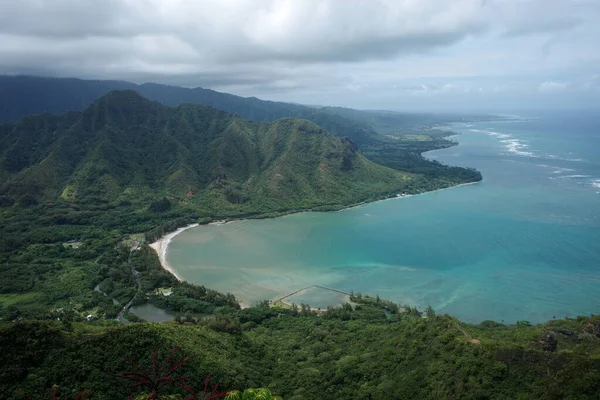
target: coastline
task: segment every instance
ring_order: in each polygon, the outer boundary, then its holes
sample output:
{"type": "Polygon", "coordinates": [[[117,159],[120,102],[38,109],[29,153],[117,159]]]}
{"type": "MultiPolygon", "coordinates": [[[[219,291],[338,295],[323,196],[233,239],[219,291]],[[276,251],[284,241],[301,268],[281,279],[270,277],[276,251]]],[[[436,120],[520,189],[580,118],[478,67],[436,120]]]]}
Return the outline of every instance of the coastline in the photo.
{"type": "MultiPolygon", "coordinates": [[[[149,245],[157,254],[162,267],[176,277],[180,282],[184,281],[166,261],[166,257],[168,246],[174,237],[188,229],[200,226],[197,222],[178,229],[161,237],[149,245]]],[[[306,210],[292,212],[273,217],[266,218],[268,219],[275,218],[280,218],[296,214],[310,212],[340,212],[361,207],[365,205],[382,201],[401,199],[427,194],[468,185],[478,184],[484,181],[477,182],[469,182],[421,193],[386,198],[347,206],[338,210],[330,211],[306,210]]],[[[257,219],[266,219],[264,218],[241,218],[239,219],[224,220],[211,222],[206,225],[223,225],[235,222],[257,219]]],[[[242,308],[249,308],[250,306],[242,302],[239,302],[242,308]]]]}
{"type": "Polygon", "coordinates": [[[196,223],[177,229],[177,230],[159,238],[158,240],[148,245],[154,250],[155,250],[159,258],[159,261],[162,267],[176,277],[177,280],[182,281],[183,280],[166,261],[166,254],[168,245],[175,236],[188,229],[199,226],[200,224],[196,223]]]}
{"type": "MultiPolygon", "coordinates": [[[[469,185],[479,184],[483,182],[483,180],[475,182],[469,182],[447,187],[433,190],[421,193],[413,194],[408,194],[400,196],[392,197],[368,202],[364,202],[354,205],[349,206],[333,212],[341,212],[361,207],[365,205],[383,201],[385,201],[410,198],[411,197],[424,195],[437,192],[469,185]]],[[[321,211],[314,211],[309,210],[301,212],[323,212],[321,211]]]]}
{"type": "MultiPolygon", "coordinates": [[[[188,229],[196,227],[201,224],[195,223],[178,229],[175,231],[165,235],[149,245],[157,254],[162,268],[172,274],[179,282],[185,282],[168,263],[166,260],[166,255],[168,247],[171,241],[174,237],[188,229]]],[[[218,225],[228,223],[234,221],[216,221],[209,224],[218,225]]],[[[242,309],[250,308],[250,305],[240,301],[238,301],[242,309]]]]}

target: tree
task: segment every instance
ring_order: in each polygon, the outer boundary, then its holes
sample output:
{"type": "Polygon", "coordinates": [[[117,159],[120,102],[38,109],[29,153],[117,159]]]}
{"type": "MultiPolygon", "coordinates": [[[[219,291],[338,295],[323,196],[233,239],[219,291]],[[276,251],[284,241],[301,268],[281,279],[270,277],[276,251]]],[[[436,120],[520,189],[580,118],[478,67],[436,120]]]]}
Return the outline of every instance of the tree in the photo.
{"type": "Polygon", "coordinates": [[[6,315],[6,319],[10,321],[15,320],[19,318],[21,314],[21,312],[15,305],[11,305],[6,308],[5,315],[6,315]]]}
{"type": "Polygon", "coordinates": [[[156,200],[152,201],[149,207],[149,210],[153,212],[163,212],[169,210],[171,207],[171,203],[168,198],[164,197],[159,200],[156,200]]]}
{"type": "Polygon", "coordinates": [[[294,303],[292,303],[291,310],[292,314],[297,315],[299,311],[298,310],[298,306],[294,303]]]}
{"type": "Polygon", "coordinates": [[[19,199],[18,203],[20,207],[25,208],[36,206],[38,203],[37,199],[33,196],[29,194],[26,194],[19,199]]]}
{"type": "Polygon", "coordinates": [[[427,317],[432,317],[436,315],[435,310],[430,306],[432,305],[428,305],[426,309],[425,308],[425,313],[427,317]]]}
{"type": "Polygon", "coordinates": [[[303,303],[302,302],[300,306],[301,308],[301,315],[310,315],[310,306],[307,304],[303,303]]]}
{"type": "Polygon", "coordinates": [[[228,393],[225,397],[226,400],[282,400],[282,398],[278,396],[274,396],[269,390],[265,388],[261,388],[257,389],[250,388],[243,391],[245,392],[236,391],[232,391],[228,393]]]}
{"type": "MultiPolygon", "coordinates": [[[[53,400],[61,400],[60,391],[60,387],[54,386],[49,393],[47,387],[44,388],[41,393],[39,399],[42,400],[50,399],[53,400]],[[50,397],[47,397],[48,393],[50,397]]],[[[83,388],[76,396],[73,400],[83,400],[88,399],[93,396],[93,392],[88,392],[83,388]]],[[[28,399],[33,400],[33,396],[30,396],[28,399]]]]}
{"type": "Polygon", "coordinates": [[[184,321],[187,322],[191,323],[195,323],[196,321],[193,316],[191,312],[186,312],[184,317],[184,321]]]}
{"type": "Polygon", "coordinates": [[[210,374],[206,377],[203,392],[199,395],[189,385],[190,376],[183,376],[175,377],[174,374],[180,370],[187,362],[195,357],[195,355],[181,357],[179,360],[175,361],[175,356],[180,349],[176,346],[165,361],[159,365],[157,359],[156,348],[152,350],[151,367],[149,370],[143,370],[138,363],[129,357],[125,357],[125,360],[138,370],[109,375],[134,382],[129,386],[134,389],[138,389],[145,388],[150,390],[150,393],[144,393],[140,396],[136,397],[135,391],[130,395],[130,399],[137,398],[148,400],[157,400],[172,397],[167,394],[161,396],[161,392],[171,391],[177,388],[183,389],[187,394],[184,400],[212,400],[225,397],[226,392],[218,392],[218,385],[215,386],[212,391],[209,391],[210,374]]]}
{"type": "Polygon", "coordinates": [[[409,305],[408,310],[408,314],[412,316],[421,317],[422,315],[422,313],[416,308],[418,307],[410,307],[409,305]]]}

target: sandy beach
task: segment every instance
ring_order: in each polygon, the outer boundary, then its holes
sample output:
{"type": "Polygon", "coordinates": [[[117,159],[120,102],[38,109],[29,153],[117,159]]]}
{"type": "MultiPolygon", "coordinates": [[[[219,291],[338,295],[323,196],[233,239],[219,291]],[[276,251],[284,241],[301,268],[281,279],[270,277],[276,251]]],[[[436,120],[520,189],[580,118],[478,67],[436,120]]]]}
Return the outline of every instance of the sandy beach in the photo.
{"type": "MultiPolygon", "coordinates": [[[[160,238],[156,241],[148,245],[155,250],[159,258],[162,267],[176,277],[180,281],[184,281],[169,264],[166,260],[166,255],[168,246],[171,241],[175,236],[188,229],[193,228],[200,225],[196,223],[178,229],[160,238]]],[[[238,301],[242,309],[249,308],[251,305],[238,301]]],[[[222,225],[229,222],[219,221],[210,224],[218,225],[222,225]]]]}
{"type": "Polygon", "coordinates": [[[182,281],[181,277],[170,267],[166,260],[166,253],[168,245],[173,238],[180,233],[186,230],[200,225],[196,223],[197,224],[191,224],[185,227],[180,228],[175,231],[168,234],[160,238],[156,241],[150,244],[149,246],[154,249],[157,253],[160,262],[163,268],[168,271],[172,274],[180,281],[182,281]]]}
{"type": "MultiPolygon", "coordinates": [[[[156,241],[148,245],[155,250],[159,258],[159,260],[163,268],[175,276],[180,281],[184,281],[171,266],[167,262],[166,257],[168,246],[171,241],[175,236],[188,229],[200,226],[196,223],[178,229],[160,238],[156,241]]],[[[443,190],[455,188],[462,186],[476,184],[481,182],[470,182],[436,190],[418,194],[392,197],[375,201],[382,201],[398,199],[404,199],[410,197],[423,195],[443,190]]],[[[210,225],[223,225],[243,221],[243,219],[239,220],[231,220],[215,221],[208,224],[210,225]]],[[[366,202],[364,203],[352,205],[337,211],[338,212],[344,211],[360,207],[374,202],[366,202]]],[[[248,308],[250,305],[240,302],[241,308],[248,308]]],[[[291,213],[275,218],[281,218],[287,216],[292,215],[297,213],[291,213]]],[[[309,210],[308,210],[297,212],[299,213],[306,212],[314,212],[309,210]]]]}
{"type": "MultiPolygon", "coordinates": [[[[160,238],[156,241],[150,244],[150,247],[154,249],[158,254],[161,265],[168,271],[181,281],[183,280],[166,261],[166,254],[168,245],[175,236],[188,229],[199,226],[199,224],[195,223],[178,229],[160,238]]],[[[482,182],[471,182],[457,185],[417,194],[409,194],[402,196],[388,198],[374,201],[374,202],[392,200],[403,199],[415,196],[418,196],[468,185],[478,184],[482,182]]],[[[373,202],[364,202],[359,204],[351,205],[334,212],[340,212],[360,207],[373,202]]],[[[208,224],[210,225],[222,225],[242,221],[243,220],[232,220],[214,221],[208,224]]],[[[306,210],[280,216],[275,218],[280,218],[298,213],[309,212],[315,212],[310,210],[306,210]]]]}

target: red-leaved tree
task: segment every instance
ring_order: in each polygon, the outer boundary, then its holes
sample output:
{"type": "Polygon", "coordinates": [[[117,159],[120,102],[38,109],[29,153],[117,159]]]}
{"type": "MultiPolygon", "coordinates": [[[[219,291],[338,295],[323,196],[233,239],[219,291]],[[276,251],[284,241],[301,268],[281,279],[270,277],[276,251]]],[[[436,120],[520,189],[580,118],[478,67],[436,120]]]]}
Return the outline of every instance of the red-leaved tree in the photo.
{"type": "MultiPolygon", "coordinates": [[[[153,349],[152,354],[151,366],[149,370],[145,370],[134,360],[126,356],[125,360],[135,368],[135,370],[111,375],[125,380],[132,381],[129,387],[137,389],[147,389],[151,393],[145,398],[148,400],[158,400],[162,392],[171,391],[176,387],[183,389],[187,394],[184,400],[212,400],[225,397],[227,392],[218,392],[218,385],[215,386],[212,391],[209,391],[210,374],[206,377],[204,387],[202,393],[197,393],[190,387],[189,382],[190,377],[186,375],[182,376],[175,376],[179,371],[187,362],[195,357],[195,355],[186,357],[184,356],[177,360],[174,359],[181,348],[175,347],[171,352],[168,358],[160,364],[157,362],[156,349],[153,349]]],[[[129,398],[131,400],[135,398],[137,392],[133,391],[129,398]]]]}

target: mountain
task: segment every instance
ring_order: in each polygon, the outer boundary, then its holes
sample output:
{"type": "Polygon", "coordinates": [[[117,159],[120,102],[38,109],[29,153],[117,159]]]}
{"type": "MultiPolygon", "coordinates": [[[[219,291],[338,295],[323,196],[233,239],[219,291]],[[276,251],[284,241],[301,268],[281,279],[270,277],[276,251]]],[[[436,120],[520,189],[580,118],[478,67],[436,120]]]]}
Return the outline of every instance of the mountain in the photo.
{"type": "Polygon", "coordinates": [[[150,83],[139,85],[123,81],[84,80],[68,78],[53,78],[26,76],[0,76],[0,121],[16,121],[26,115],[46,113],[60,114],[76,110],[81,110],[100,97],[113,90],[134,90],[149,99],[170,106],[175,106],[185,103],[194,103],[213,107],[219,110],[239,115],[248,120],[259,122],[267,122],[286,117],[300,118],[310,120],[334,135],[349,138],[359,144],[370,143],[378,139],[377,132],[367,124],[323,109],[288,103],[261,100],[254,97],[246,98],[202,88],[191,89],[150,83]]]}
{"type": "Polygon", "coordinates": [[[82,202],[91,200],[141,202],[164,196],[182,205],[193,204],[209,210],[235,208],[250,212],[346,205],[396,193],[410,183],[412,176],[373,163],[357,152],[357,147],[351,140],[334,136],[307,120],[284,118],[271,123],[250,122],[238,116],[199,105],[186,104],[173,108],[145,99],[133,90],[110,92],[79,112],[74,111],[58,116],[48,114],[25,117],[19,122],[0,125],[0,194],[29,203],[32,199],[51,199],[60,197],[64,200],[82,202]]]}

